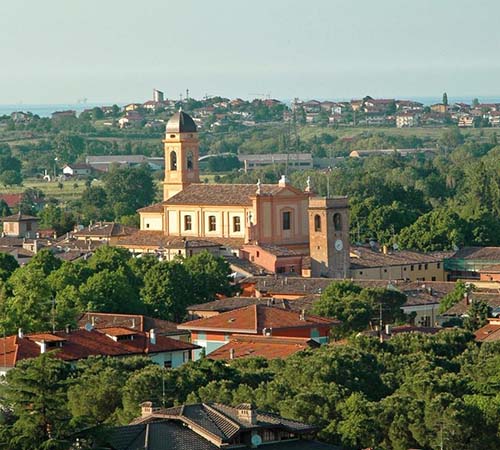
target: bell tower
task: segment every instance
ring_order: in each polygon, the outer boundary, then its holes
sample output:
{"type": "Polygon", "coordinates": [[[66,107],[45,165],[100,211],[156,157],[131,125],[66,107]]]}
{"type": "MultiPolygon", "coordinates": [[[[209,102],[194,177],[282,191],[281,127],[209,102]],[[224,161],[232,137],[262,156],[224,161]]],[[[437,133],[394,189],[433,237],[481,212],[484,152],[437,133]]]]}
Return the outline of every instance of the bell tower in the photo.
{"type": "Polygon", "coordinates": [[[311,271],[311,277],[325,277],[341,279],[349,277],[350,261],[349,214],[348,197],[325,198],[313,197],[309,201],[309,224],[311,271]]]}
{"type": "Polygon", "coordinates": [[[181,191],[187,186],[192,183],[199,183],[199,144],[196,125],[191,117],[183,111],[179,111],[171,117],[167,124],[165,139],[163,139],[165,155],[165,175],[163,185],[163,197],[164,201],[181,191]]]}

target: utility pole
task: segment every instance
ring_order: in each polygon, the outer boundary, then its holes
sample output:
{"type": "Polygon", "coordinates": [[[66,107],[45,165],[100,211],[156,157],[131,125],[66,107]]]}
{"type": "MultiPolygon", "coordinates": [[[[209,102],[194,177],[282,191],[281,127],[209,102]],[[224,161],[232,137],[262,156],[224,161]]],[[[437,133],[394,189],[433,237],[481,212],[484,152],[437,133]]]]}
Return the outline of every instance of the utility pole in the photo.
{"type": "Polygon", "coordinates": [[[379,337],[381,344],[383,341],[383,313],[382,302],[380,302],[379,305],[379,337]]]}

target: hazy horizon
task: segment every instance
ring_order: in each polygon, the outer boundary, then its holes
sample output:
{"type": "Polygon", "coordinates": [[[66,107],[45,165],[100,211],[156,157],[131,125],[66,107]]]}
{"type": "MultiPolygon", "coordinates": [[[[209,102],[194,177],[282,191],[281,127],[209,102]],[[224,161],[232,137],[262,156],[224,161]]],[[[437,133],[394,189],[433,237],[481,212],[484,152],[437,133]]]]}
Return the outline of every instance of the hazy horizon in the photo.
{"type": "Polygon", "coordinates": [[[168,98],[176,98],[188,88],[192,97],[199,98],[208,95],[249,98],[263,93],[279,99],[304,98],[352,98],[366,95],[403,98],[429,97],[438,98],[445,90],[451,98],[500,97],[496,81],[500,74],[500,63],[493,58],[500,48],[500,33],[497,26],[500,4],[491,0],[483,0],[480,7],[464,0],[422,0],[417,4],[393,0],[363,1],[352,4],[336,0],[318,1],[309,5],[295,0],[256,0],[246,4],[222,0],[210,2],[155,0],[142,4],[129,0],[100,2],[96,0],[68,2],[57,0],[46,2],[5,0],[0,17],[0,32],[6,45],[2,53],[0,77],[0,104],[70,104],[85,98],[91,103],[141,101],[150,98],[153,87],[163,90],[168,98]]]}

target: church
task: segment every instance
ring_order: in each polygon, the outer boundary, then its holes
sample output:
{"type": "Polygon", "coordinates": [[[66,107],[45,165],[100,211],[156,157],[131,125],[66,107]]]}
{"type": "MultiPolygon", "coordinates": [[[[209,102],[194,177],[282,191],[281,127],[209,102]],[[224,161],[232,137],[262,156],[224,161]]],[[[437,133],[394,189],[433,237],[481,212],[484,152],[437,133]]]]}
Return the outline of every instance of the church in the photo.
{"type": "Polygon", "coordinates": [[[196,249],[221,246],[225,251],[259,264],[259,259],[268,258],[285,261],[275,272],[288,273],[303,271],[303,261],[308,261],[309,276],[326,276],[334,278],[346,278],[349,272],[349,211],[347,197],[321,198],[315,196],[309,183],[303,190],[291,186],[284,175],[277,184],[210,184],[200,182],[199,165],[199,144],[196,124],[186,112],[178,111],[167,123],[164,143],[165,161],[165,173],[163,185],[163,201],[138,210],[140,217],[140,230],[134,238],[135,242],[125,246],[136,252],[151,251],[174,246],[183,247],[185,252],[179,251],[179,255],[188,256],[196,249]],[[287,266],[286,261],[298,261],[287,266]]]}

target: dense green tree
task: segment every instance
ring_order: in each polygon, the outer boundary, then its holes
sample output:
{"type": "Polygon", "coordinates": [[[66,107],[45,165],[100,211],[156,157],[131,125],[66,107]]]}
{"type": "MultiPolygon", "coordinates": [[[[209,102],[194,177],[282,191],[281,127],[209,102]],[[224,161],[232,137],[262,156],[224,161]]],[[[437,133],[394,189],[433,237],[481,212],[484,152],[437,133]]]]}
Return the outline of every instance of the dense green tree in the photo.
{"type": "Polygon", "coordinates": [[[214,300],[216,294],[222,294],[231,295],[231,289],[229,277],[231,273],[230,265],[222,257],[216,256],[206,251],[204,251],[186,259],[184,265],[191,278],[190,288],[195,302],[200,303],[206,302],[214,300]]]}
{"type": "Polygon", "coordinates": [[[39,270],[46,276],[50,275],[54,271],[60,268],[62,264],[61,259],[57,258],[50,249],[41,249],[29,262],[28,267],[31,269],[39,270]]]}
{"type": "Polygon", "coordinates": [[[151,267],[146,273],[144,277],[144,286],[141,290],[141,296],[149,314],[155,317],[180,322],[186,314],[185,309],[188,305],[197,302],[192,292],[192,279],[184,264],[179,261],[171,261],[157,264],[151,267]]]}
{"type": "Polygon", "coordinates": [[[13,414],[10,424],[1,426],[3,441],[8,443],[8,448],[23,450],[42,449],[53,450],[68,449],[71,443],[71,435],[73,431],[70,425],[70,415],[67,408],[66,391],[71,369],[70,365],[53,357],[51,353],[45,353],[36,358],[19,362],[17,367],[8,372],[5,383],[0,394],[2,399],[2,405],[11,407],[13,414]]]}
{"type": "Polygon", "coordinates": [[[459,302],[464,300],[466,296],[470,294],[474,288],[472,284],[467,284],[460,280],[455,283],[453,290],[444,296],[441,301],[439,307],[439,312],[443,313],[459,302]]]}
{"type": "Polygon", "coordinates": [[[108,204],[114,212],[115,217],[134,214],[136,210],[153,202],[155,194],[155,189],[149,167],[145,165],[135,168],[113,166],[104,178],[104,188],[108,200],[108,204]]]}
{"type": "Polygon", "coordinates": [[[11,255],[7,253],[0,253],[0,280],[6,281],[19,266],[19,265],[15,258],[11,255]]]}
{"type": "Polygon", "coordinates": [[[487,318],[491,316],[491,309],[485,301],[477,300],[473,299],[469,308],[467,311],[467,316],[464,321],[464,328],[472,332],[473,332],[485,325],[488,321],[487,322],[487,318]]]}
{"type": "Polygon", "coordinates": [[[7,186],[18,185],[22,183],[22,177],[20,173],[12,170],[7,170],[1,173],[0,174],[0,182],[5,186],[7,186]]]}
{"type": "Polygon", "coordinates": [[[12,214],[11,210],[5,200],[1,199],[0,200],[0,217],[10,216],[12,214]]]}

